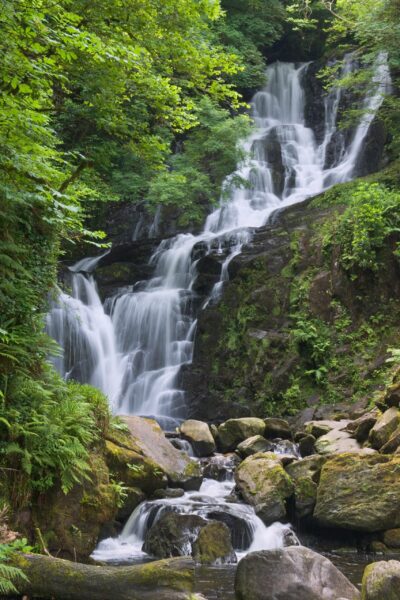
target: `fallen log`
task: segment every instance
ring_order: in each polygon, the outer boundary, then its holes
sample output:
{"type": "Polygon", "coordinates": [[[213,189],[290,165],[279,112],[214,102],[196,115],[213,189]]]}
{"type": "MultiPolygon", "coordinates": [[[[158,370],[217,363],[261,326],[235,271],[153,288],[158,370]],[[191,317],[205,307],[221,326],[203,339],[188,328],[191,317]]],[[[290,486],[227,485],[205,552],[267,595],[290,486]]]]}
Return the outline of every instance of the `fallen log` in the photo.
{"type": "Polygon", "coordinates": [[[131,566],[106,566],[88,565],[36,554],[24,554],[16,553],[12,559],[13,566],[20,568],[28,578],[29,582],[18,582],[19,592],[30,597],[51,598],[58,600],[127,600],[188,600],[197,597],[191,594],[194,586],[194,561],[189,557],[180,557],[131,566]]]}

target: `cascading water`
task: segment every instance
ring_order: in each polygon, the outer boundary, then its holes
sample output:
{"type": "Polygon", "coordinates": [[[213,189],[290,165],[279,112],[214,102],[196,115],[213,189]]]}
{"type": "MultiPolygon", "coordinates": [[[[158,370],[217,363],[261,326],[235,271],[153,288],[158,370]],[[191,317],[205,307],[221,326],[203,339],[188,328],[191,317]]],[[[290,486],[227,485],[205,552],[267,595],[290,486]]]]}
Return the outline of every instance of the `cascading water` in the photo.
{"type": "MultiPolygon", "coordinates": [[[[224,473],[223,481],[205,478],[199,491],[187,492],[180,498],[157,500],[143,502],[135,509],[126,523],[122,532],[118,537],[101,540],[91,557],[98,561],[116,563],[139,561],[149,557],[143,550],[143,545],[146,535],[162,516],[169,512],[194,515],[227,523],[231,531],[232,544],[239,558],[249,552],[265,549],[276,549],[288,545],[300,544],[290,525],[277,522],[267,527],[256,514],[252,506],[233,501],[231,495],[234,488],[233,467],[228,456],[216,455],[212,460],[219,461],[220,472],[224,473]]],[[[276,445],[274,452],[278,454],[281,452],[287,456],[291,454],[284,442],[276,445]]],[[[186,548],[187,554],[191,555],[191,547],[186,548]]],[[[298,457],[294,447],[294,456],[298,457]]]]}
{"type": "MultiPolygon", "coordinates": [[[[336,183],[347,181],[353,177],[358,158],[369,127],[390,86],[390,76],[385,55],[377,59],[372,91],[364,101],[365,113],[347,146],[343,138],[332,165],[326,167],[327,152],[336,128],[341,95],[340,89],[334,90],[325,99],[325,132],[323,141],[318,145],[313,130],[305,124],[305,96],[303,84],[308,65],[278,62],[267,69],[267,87],[256,94],[252,102],[252,115],[256,129],[243,144],[249,157],[227,181],[226,186],[239,178],[248,182],[246,186],[233,186],[229,200],[222,202],[219,208],[210,214],[200,235],[182,234],[161,243],[151,260],[154,270],[154,277],[146,282],[140,282],[107,300],[104,309],[97,293],[94,279],[90,274],[97,259],[85,259],[73,267],[73,296],[62,294],[48,316],[48,332],[59,342],[64,354],[54,362],[61,374],[99,386],[109,397],[114,413],[153,415],[166,427],[185,415],[184,392],[177,387],[177,376],[182,365],[191,361],[196,320],[191,306],[196,295],[192,292],[196,274],[196,262],[191,258],[194,245],[201,243],[210,251],[225,252],[220,280],[215,286],[209,301],[216,301],[228,276],[229,263],[251,239],[251,230],[265,224],[272,212],[321,192],[336,183]]],[[[353,69],[352,57],[346,57],[343,69],[345,74],[353,69]]]]}

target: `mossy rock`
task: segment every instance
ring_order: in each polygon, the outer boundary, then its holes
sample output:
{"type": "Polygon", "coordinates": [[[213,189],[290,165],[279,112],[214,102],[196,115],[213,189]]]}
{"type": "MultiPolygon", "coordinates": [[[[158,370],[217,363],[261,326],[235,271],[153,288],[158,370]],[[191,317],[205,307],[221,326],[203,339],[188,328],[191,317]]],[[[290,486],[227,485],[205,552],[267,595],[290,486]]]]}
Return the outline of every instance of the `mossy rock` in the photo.
{"type": "Polygon", "coordinates": [[[209,523],[201,529],[196,540],[193,545],[193,556],[196,562],[203,564],[213,565],[220,564],[231,564],[237,562],[237,558],[232,546],[231,535],[230,531],[226,524],[221,522],[214,521],[209,523]]]}
{"type": "Polygon", "coordinates": [[[365,569],[362,581],[362,600],[399,600],[400,596],[400,561],[391,560],[387,561],[376,562],[369,565],[365,569]]]}
{"type": "Polygon", "coordinates": [[[235,450],[238,444],[251,437],[258,435],[263,435],[265,430],[265,425],[264,420],[252,417],[244,418],[230,419],[220,425],[218,429],[218,440],[220,448],[224,452],[235,450]]]}
{"type": "Polygon", "coordinates": [[[278,520],[286,517],[286,508],[285,501],[294,493],[294,486],[292,480],[285,471],[279,458],[274,453],[257,453],[247,458],[240,464],[235,473],[235,477],[236,485],[241,495],[245,501],[255,507],[256,512],[266,525],[278,520]]]}
{"type": "Polygon", "coordinates": [[[157,463],[134,451],[118,445],[108,440],[106,442],[106,456],[107,462],[114,476],[131,487],[137,487],[147,493],[151,493],[157,489],[167,486],[167,480],[166,476],[157,463]]]}
{"type": "Polygon", "coordinates": [[[368,456],[346,453],[327,460],[322,469],[318,489],[316,506],[314,512],[314,516],[323,526],[345,528],[368,532],[375,532],[400,527],[400,456],[391,456],[376,454],[368,456]]]}
{"type": "Polygon", "coordinates": [[[400,528],[396,528],[398,529],[391,529],[384,532],[383,537],[383,541],[386,546],[392,549],[400,549],[400,528]]]}

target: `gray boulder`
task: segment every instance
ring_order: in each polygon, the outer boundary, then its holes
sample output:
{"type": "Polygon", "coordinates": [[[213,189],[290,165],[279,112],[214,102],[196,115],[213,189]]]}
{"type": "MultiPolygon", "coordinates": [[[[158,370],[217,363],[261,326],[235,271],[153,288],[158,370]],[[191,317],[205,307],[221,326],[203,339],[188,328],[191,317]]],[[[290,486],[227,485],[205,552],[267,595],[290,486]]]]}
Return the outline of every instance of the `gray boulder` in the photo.
{"type": "Polygon", "coordinates": [[[170,512],[163,515],[153,525],[147,533],[143,546],[143,551],[157,558],[168,558],[180,556],[190,556],[192,552],[192,545],[196,540],[201,529],[207,525],[207,521],[201,517],[196,515],[188,515],[170,512]]]}
{"type": "Polygon", "coordinates": [[[329,560],[307,548],[291,546],[283,549],[250,553],[239,562],[235,579],[235,591],[237,600],[338,600],[342,598],[348,600],[359,600],[360,596],[359,592],[329,560]]]}
{"type": "Polygon", "coordinates": [[[193,545],[193,557],[196,562],[203,564],[231,564],[237,562],[237,558],[232,546],[231,535],[229,528],[225,523],[216,521],[211,521],[201,529],[196,540],[193,545]]]}
{"type": "Polygon", "coordinates": [[[277,438],[288,439],[292,439],[292,432],[288,422],[285,420],[278,418],[264,418],[265,430],[264,434],[266,438],[272,439],[277,438]]]}
{"type": "Polygon", "coordinates": [[[370,431],[368,439],[372,447],[378,450],[388,442],[392,435],[400,424],[400,412],[395,406],[382,413],[384,414],[379,418],[374,426],[370,431]]]}

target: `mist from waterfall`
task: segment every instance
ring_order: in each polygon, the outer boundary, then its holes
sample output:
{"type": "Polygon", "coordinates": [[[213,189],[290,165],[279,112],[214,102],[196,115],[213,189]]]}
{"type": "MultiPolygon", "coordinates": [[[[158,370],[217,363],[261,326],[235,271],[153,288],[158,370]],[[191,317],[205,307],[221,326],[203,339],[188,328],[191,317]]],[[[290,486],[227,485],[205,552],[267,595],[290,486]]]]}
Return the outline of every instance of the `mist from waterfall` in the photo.
{"type": "MultiPolygon", "coordinates": [[[[332,90],[325,98],[325,129],[322,143],[317,143],[314,131],[307,126],[305,116],[306,103],[304,81],[309,64],[276,63],[267,68],[267,86],[254,96],[250,107],[255,128],[243,144],[248,157],[227,180],[224,187],[230,190],[229,198],[208,216],[202,233],[198,235],[184,234],[163,241],[150,260],[155,272],[150,280],[139,282],[101,303],[92,272],[101,257],[84,259],[71,268],[73,280],[71,296],[62,292],[48,315],[47,331],[62,347],[63,355],[54,359],[55,366],[63,376],[95,385],[107,393],[113,413],[155,416],[166,428],[185,416],[184,392],[178,388],[178,373],[183,364],[191,362],[196,324],[193,285],[196,278],[196,261],[192,258],[194,245],[201,243],[210,252],[219,252],[224,255],[220,280],[215,286],[208,301],[217,301],[229,276],[229,263],[251,239],[252,229],[264,225],[273,212],[317,194],[337,183],[348,181],[356,175],[355,170],[369,127],[390,86],[390,75],[385,56],[381,55],[376,64],[372,90],[364,100],[364,113],[349,142],[341,139],[333,164],[328,164],[328,152],[338,125],[338,116],[342,92],[340,88],[332,90]],[[247,185],[232,185],[240,177],[247,185]]],[[[346,57],[342,72],[347,73],[353,69],[352,57],[346,57]]]]}

